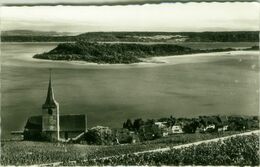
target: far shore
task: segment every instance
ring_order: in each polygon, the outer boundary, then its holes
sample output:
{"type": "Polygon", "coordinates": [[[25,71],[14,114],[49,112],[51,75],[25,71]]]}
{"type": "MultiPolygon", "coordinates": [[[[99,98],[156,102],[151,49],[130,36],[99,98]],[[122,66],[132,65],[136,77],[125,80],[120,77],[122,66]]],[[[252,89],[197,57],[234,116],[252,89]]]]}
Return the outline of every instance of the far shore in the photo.
{"type": "MultiPolygon", "coordinates": [[[[178,44],[182,45],[187,44],[195,44],[197,43],[208,44],[209,42],[193,42],[187,41],[189,42],[184,42],[168,41],[169,42],[161,41],[136,41],[138,42],[130,41],[94,41],[92,42],[103,43],[126,43],[147,44],[174,44],[178,45],[178,44]]],[[[26,42],[22,41],[24,42],[1,42],[1,44],[42,44],[46,43],[46,44],[50,43],[54,44],[65,43],[74,43],[77,41],[46,41],[38,42],[40,41],[30,42],[26,42]]],[[[243,43],[245,44],[250,43],[250,45],[248,46],[242,46],[237,48],[246,48],[253,45],[258,45],[258,42],[210,42],[212,44],[212,43],[216,44],[227,43],[243,43]]]]}

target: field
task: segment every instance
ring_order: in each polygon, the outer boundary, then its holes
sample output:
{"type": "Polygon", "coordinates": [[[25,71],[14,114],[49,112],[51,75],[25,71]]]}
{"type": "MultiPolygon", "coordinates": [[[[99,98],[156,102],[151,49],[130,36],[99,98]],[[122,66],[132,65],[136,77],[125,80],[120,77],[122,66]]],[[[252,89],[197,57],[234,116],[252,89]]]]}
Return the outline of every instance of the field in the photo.
{"type": "Polygon", "coordinates": [[[78,144],[62,144],[42,142],[16,141],[2,142],[1,165],[24,165],[41,164],[57,162],[69,163],[71,161],[84,162],[84,160],[93,159],[98,159],[100,158],[118,155],[129,154],[136,152],[168,147],[170,147],[187,143],[226,136],[237,133],[239,132],[227,132],[223,133],[203,134],[181,134],[169,136],[169,137],[143,143],[128,145],[103,146],[99,146],[78,144]]]}

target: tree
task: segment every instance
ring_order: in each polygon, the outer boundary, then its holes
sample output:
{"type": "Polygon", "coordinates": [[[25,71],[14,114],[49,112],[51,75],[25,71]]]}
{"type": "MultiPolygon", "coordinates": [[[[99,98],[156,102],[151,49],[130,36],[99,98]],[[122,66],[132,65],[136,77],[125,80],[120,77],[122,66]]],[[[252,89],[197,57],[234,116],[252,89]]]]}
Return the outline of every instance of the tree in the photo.
{"type": "Polygon", "coordinates": [[[146,125],[142,125],[139,130],[139,132],[138,130],[139,134],[140,140],[144,141],[145,140],[152,140],[158,138],[160,138],[162,135],[162,131],[159,127],[154,124],[144,124],[146,125]]]}
{"type": "Polygon", "coordinates": [[[101,145],[105,144],[103,145],[111,144],[113,139],[112,132],[112,130],[111,129],[107,127],[98,126],[96,127],[91,128],[93,129],[88,130],[88,131],[85,135],[85,140],[86,140],[88,144],[96,144],[101,145]]]}
{"type": "Polygon", "coordinates": [[[123,128],[125,128],[131,131],[134,129],[132,121],[130,119],[126,119],[128,120],[123,124],[123,128]]]}
{"type": "Polygon", "coordinates": [[[144,123],[147,125],[154,125],[155,124],[155,120],[153,119],[149,119],[144,123]]]}
{"type": "Polygon", "coordinates": [[[138,131],[142,125],[144,125],[144,121],[140,118],[135,120],[134,119],[133,128],[135,131],[138,131]]]}
{"type": "Polygon", "coordinates": [[[186,123],[188,124],[184,125],[183,130],[185,133],[195,133],[197,128],[199,127],[199,122],[195,121],[190,122],[192,123],[186,123]]]}

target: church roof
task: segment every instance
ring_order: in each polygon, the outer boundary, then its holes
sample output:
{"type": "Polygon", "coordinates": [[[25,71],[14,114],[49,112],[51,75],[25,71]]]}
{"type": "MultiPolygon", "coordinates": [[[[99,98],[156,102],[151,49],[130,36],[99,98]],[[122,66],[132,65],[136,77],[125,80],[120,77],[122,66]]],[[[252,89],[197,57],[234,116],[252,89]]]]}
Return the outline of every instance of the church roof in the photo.
{"type": "MultiPolygon", "coordinates": [[[[60,131],[85,131],[86,129],[86,119],[85,115],[60,115],[60,131]]],[[[40,131],[42,130],[42,116],[33,116],[28,119],[26,124],[25,129],[31,130],[35,130],[40,131]]]]}
{"type": "Polygon", "coordinates": [[[42,128],[42,117],[40,116],[33,116],[28,119],[26,124],[25,129],[36,130],[41,130],[42,128]]]}

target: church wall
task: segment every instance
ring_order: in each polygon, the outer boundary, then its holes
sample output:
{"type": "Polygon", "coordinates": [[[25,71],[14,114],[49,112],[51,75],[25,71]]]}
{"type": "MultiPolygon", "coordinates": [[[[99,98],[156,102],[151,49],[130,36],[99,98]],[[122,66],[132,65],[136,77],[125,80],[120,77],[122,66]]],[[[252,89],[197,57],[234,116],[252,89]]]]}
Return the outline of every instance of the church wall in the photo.
{"type": "Polygon", "coordinates": [[[23,133],[24,138],[22,139],[26,140],[35,141],[40,141],[44,140],[42,136],[42,133],[39,131],[34,131],[30,130],[32,131],[24,131],[24,135],[23,133]]]}

